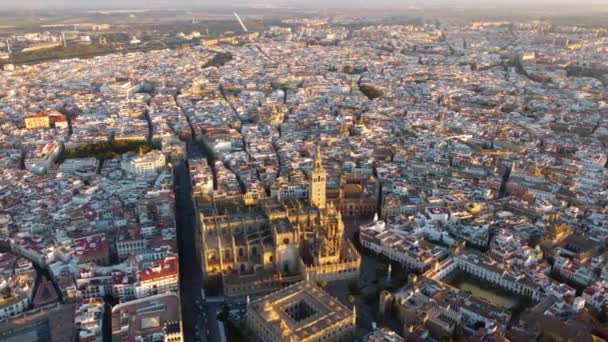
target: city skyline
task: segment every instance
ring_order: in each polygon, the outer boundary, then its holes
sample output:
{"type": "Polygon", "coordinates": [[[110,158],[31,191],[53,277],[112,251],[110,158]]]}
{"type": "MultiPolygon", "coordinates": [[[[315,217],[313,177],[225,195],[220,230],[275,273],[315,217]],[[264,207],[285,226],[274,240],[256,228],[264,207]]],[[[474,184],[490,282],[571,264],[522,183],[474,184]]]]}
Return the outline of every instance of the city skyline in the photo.
{"type": "Polygon", "coordinates": [[[283,7],[300,7],[321,6],[318,8],[346,8],[350,7],[365,8],[380,8],[384,7],[393,8],[425,8],[438,6],[476,8],[509,7],[528,6],[532,7],[539,6],[579,6],[592,5],[606,8],[606,3],[600,0],[537,0],[531,1],[517,0],[506,2],[495,0],[434,0],[421,2],[416,0],[381,0],[372,4],[360,1],[333,0],[320,2],[316,1],[286,0],[268,0],[252,2],[248,1],[233,1],[229,4],[220,4],[216,2],[203,0],[178,0],[174,1],[158,0],[137,0],[121,1],[111,0],[101,1],[79,0],[25,0],[18,3],[10,2],[0,2],[0,9],[22,8],[43,9],[55,8],[59,9],[74,8],[80,9],[93,8],[174,8],[182,8],[186,7],[199,8],[209,7],[213,8],[254,7],[262,8],[283,7]]]}
{"type": "Polygon", "coordinates": [[[216,6],[183,1],[170,9],[155,1],[145,2],[155,10],[129,7],[143,2],[103,2],[104,8],[77,8],[77,1],[61,1],[65,7],[50,9],[31,1],[21,3],[33,9],[0,10],[0,295],[0,341],[109,341],[220,342],[263,341],[447,341],[451,342],[520,341],[588,342],[608,340],[608,28],[601,5],[583,6],[583,2],[484,3],[445,0],[419,6],[393,1],[367,3],[279,1],[216,6]]]}

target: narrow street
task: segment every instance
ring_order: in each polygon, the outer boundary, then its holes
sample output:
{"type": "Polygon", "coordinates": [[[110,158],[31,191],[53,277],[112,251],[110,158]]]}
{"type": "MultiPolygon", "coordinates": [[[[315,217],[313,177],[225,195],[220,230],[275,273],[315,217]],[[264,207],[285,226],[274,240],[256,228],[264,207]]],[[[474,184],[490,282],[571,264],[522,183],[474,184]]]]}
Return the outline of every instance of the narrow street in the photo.
{"type": "Polygon", "coordinates": [[[507,183],[509,180],[512,169],[512,167],[508,167],[502,177],[502,180],[498,195],[498,199],[503,198],[506,196],[506,187],[507,183]]]}

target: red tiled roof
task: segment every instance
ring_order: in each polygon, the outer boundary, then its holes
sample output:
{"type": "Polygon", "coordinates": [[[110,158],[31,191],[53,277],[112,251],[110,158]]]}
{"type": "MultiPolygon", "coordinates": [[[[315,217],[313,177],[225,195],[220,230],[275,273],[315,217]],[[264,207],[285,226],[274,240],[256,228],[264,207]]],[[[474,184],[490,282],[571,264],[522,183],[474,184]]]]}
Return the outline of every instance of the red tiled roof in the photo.
{"type": "Polygon", "coordinates": [[[47,280],[43,280],[39,285],[33,301],[34,307],[44,306],[54,302],[57,302],[59,298],[57,293],[54,288],[52,282],[47,280]]]}
{"type": "Polygon", "coordinates": [[[138,271],[137,274],[141,282],[152,281],[171,276],[177,276],[179,268],[178,261],[176,257],[170,257],[163,259],[159,260],[157,263],[144,270],[138,271]]]}
{"type": "Polygon", "coordinates": [[[105,234],[102,233],[74,239],[73,244],[75,250],[75,254],[80,257],[84,255],[93,254],[97,253],[104,250],[108,248],[105,234]]]}

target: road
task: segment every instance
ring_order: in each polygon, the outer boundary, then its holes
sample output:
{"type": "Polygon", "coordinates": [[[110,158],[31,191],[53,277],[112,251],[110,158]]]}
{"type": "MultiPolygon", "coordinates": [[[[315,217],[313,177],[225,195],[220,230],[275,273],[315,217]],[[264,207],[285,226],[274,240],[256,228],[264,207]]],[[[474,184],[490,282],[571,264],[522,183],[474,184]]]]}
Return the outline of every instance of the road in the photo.
{"type": "MultiPolygon", "coordinates": [[[[173,164],[174,178],[174,185],[176,208],[177,239],[180,264],[180,290],[184,336],[186,342],[195,341],[207,341],[204,335],[204,322],[201,311],[196,307],[196,301],[201,301],[201,291],[203,283],[198,241],[199,241],[198,227],[194,204],[191,197],[191,187],[189,171],[184,162],[177,162],[173,164]],[[202,338],[194,336],[198,329],[202,338]]],[[[188,157],[202,156],[196,145],[188,145],[188,157]]]]}
{"type": "MultiPolygon", "coordinates": [[[[174,163],[174,186],[176,206],[176,215],[177,235],[180,265],[180,290],[184,336],[186,342],[196,341],[207,342],[213,342],[220,341],[217,313],[222,309],[223,302],[206,302],[202,300],[203,278],[200,255],[200,236],[194,203],[191,196],[191,187],[189,171],[184,162],[174,163]]],[[[189,143],[188,148],[188,158],[205,158],[204,154],[196,143],[189,143]]]]}
{"type": "Polygon", "coordinates": [[[219,322],[217,319],[218,312],[220,312],[222,308],[223,304],[221,303],[205,303],[203,307],[203,321],[205,328],[203,331],[206,336],[207,340],[211,342],[219,342],[220,340],[219,325],[218,327],[219,322]],[[206,333],[209,332],[209,334],[206,333]]]}

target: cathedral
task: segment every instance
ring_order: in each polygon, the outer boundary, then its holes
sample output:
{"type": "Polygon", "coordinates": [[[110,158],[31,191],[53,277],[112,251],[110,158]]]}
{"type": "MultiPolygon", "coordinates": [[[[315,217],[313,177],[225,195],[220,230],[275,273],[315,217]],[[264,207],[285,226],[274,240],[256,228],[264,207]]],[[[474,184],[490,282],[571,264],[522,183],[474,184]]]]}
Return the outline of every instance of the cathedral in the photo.
{"type": "Polygon", "coordinates": [[[317,149],[309,180],[309,196],[308,203],[294,199],[262,198],[253,205],[246,205],[242,199],[237,198],[220,202],[196,201],[200,214],[203,273],[205,281],[221,283],[225,296],[239,296],[264,293],[279,289],[305,279],[313,281],[320,280],[357,279],[359,274],[360,257],[352,243],[344,238],[344,225],[341,212],[331,202],[327,203],[326,186],[327,175],[323,166],[321,151],[317,149]]]}

